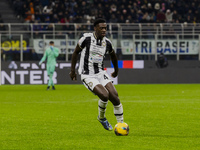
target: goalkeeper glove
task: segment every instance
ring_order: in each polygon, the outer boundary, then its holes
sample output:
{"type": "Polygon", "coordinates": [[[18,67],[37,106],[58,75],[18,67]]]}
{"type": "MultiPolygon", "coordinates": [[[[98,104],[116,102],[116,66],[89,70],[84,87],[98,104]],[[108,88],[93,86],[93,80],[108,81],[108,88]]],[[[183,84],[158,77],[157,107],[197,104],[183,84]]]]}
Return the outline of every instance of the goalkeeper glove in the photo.
{"type": "Polygon", "coordinates": [[[42,63],[42,61],[40,61],[39,64],[40,66],[42,63]]]}
{"type": "Polygon", "coordinates": [[[52,45],[51,47],[50,45],[50,49],[53,51],[54,50],[52,45]]]}

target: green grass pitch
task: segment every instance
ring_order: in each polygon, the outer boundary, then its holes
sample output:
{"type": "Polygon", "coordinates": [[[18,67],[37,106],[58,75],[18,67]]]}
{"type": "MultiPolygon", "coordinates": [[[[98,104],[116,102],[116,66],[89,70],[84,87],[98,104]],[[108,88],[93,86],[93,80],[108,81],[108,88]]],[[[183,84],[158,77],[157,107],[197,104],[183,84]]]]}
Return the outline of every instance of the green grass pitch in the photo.
{"type": "MultiPolygon", "coordinates": [[[[129,124],[130,132],[128,136],[116,136],[113,131],[106,131],[97,120],[98,110],[98,98],[89,91],[82,85],[56,85],[56,91],[46,91],[46,85],[4,85],[0,86],[0,149],[34,150],[57,149],[61,150],[64,149],[93,150],[95,149],[120,150],[200,150],[200,84],[142,84],[124,85],[115,85],[124,108],[124,114],[125,122],[129,124]]],[[[107,108],[106,117],[113,127],[116,123],[116,119],[113,113],[113,108],[110,101],[107,108]]]]}

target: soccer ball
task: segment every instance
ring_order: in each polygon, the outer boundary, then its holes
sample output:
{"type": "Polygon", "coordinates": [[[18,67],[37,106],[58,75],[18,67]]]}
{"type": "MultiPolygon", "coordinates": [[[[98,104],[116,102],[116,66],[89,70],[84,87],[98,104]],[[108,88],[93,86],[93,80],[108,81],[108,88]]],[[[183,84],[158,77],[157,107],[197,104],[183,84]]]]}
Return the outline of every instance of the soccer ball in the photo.
{"type": "Polygon", "coordinates": [[[122,123],[120,122],[116,124],[114,128],[114,131],[117,136],[122,136],[130,134],[129,133],[129,127],[127,123],[123,122],[122,123]]]}

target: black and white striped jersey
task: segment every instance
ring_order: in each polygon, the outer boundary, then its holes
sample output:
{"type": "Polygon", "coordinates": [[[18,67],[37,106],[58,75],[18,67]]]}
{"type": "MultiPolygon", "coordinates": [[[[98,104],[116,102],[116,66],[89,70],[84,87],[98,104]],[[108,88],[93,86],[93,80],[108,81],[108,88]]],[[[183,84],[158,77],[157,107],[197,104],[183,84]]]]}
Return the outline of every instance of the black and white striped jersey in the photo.
{"type": "Polygon", "coordinates": [[[113,51],[113,47],[111,42],[108,38],[104,37],[102,40],[98,39],[94,33],[86,33],[79,39],[78,44],[82,50],[79,64],[79,68],[78,70],[79,74],[84,74],[91,75],[96,74],[104,70],[104,68],[103,61],[106,53],[110,53],[113,51]]]}

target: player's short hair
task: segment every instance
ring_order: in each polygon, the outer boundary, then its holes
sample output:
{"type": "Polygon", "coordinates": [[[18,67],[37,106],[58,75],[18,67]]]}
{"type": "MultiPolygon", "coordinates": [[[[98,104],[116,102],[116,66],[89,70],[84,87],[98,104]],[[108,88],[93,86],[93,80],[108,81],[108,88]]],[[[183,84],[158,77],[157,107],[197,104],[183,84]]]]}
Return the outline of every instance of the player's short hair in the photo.
{"type": "Polygon", "coordinates": [[[50,41],[49,44],[54,44],[54,42],[52,41],[50,41]]]}
{"type": "Polygon", "coordinates": [[[102,18],[99,18],[95,20],[94,23],[94,27],[100,23],[106,23],[106,20],[102,18]]]}

